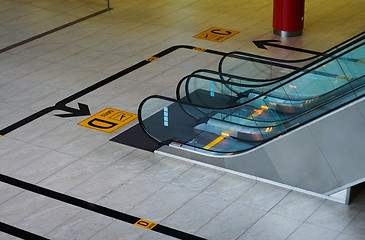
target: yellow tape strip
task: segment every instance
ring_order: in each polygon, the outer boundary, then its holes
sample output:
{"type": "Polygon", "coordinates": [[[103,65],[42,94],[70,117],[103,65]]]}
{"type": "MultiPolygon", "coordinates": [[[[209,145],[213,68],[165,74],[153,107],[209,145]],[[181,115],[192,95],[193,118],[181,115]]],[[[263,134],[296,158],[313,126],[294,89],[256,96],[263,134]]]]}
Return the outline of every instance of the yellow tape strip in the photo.
{"type": "Polygon", "coordinates": [[[144,60],[151,62],[152,62],[158,59],[158,57],[150,56],[152,57],[150,57],[144,60]]]}
{"type": "Polygon", "coordinates": [[[208,49],[196,47],[194,48],[193,49],[193,50],[200,51],[204,52],[205,51],[208,49]]]}
{"type": "Polygon", "coordinates": [[[209,149],[216,145],[217,144],[225,138],[221,136],[220,136],[214,140],[203,148],[207,150],[209,149]]]}
{"type": "Polygon", "coordinates": [[[145,228],[150,230],[156,226],[158,224],[144,219],[141,219],[139,220],[135,223],[134,224],[134,225],[145,228]]]}
{"type": "Polygon", "coordinates": [[[247,119],[250,119],[256,116],[257,115],[261,114],[261,113],[265,110],[261,109],[259,110],[247,117],[247,119]]]}
{"type": "Polygon", "coordinates": [[[340,75],[336,77],[336,79],[347,80],[351,80],[351,77],[343,76],[340,75]]]}

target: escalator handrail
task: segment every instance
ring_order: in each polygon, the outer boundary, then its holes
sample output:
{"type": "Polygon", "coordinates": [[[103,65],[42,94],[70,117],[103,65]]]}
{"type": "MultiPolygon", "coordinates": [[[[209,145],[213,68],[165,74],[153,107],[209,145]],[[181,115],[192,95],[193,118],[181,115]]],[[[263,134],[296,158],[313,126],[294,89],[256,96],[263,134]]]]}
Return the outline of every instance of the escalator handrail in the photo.
{"type": "MultiPolygon", "coordinates": [[[[222,82],[226,82],[222,77],[235,78],[239,80],[242,80],[256,82],[266,82],[270,84],[272,84],[281,81],[301,72],[307,73],[314,70],[315,68],[308,70],[306,69],[310,67],[311,67],[325,59],[327,59],[327,64],[328,60],[328,59],[333,60],[339,58],[339,55],[335,58],[331,59],[332,56],[341,51],[345,49],[353,44],[355,44],[364,39],[365,32],[362,32],[362,33],[344,42],[346,43],[350,42],[351,43],[345,45],[345,44],[344,43],[340,44],[335,47],[334,47],[327,51],[333,50],[339,46],[344,45],[341,48],[337,49],[329,55],[323,55],[323,57],[316,60],[302,67],[294,67],[297,69],[292,72],[281,77],[272,79],[264,80],[259,80],[251,78],[247,78],[219,72],[211,70],[203,69],[198,70],[194,71],[191,75],[195,73],[202,72],[207,72],[213,74],[218,74],[221,78],[222,82]],[[357,39],[353,42],[350,41],[356,38],[360,38],[358,39],[357,39]]],[[[185,76],[184,78],[180,80],[177,86],[180,87],[182,83],[181,82],[186,80],[185,76]]],[[[323,63],[319,64],[323,66],[323,63]]],[[[260,56],[260,57],[265,58],[267,57],[264,57],[260,56]]],[[[266,85],[261,85],[264,86],[268,86],[266,85]]],[[[178,89],[175,91],[178,92],[178,89]]],[[[297,78],[293,78],[293,80],[295,79],[297,78]]],[[[315,67],[318,68],[319,66],[315,67]]],[[[343,55],[342,53],[341,56],[343,55]]]]}
{"type": "Polygon", "coordinates": [[[365,32],[362,32],[358,34],[335,46],[315,56],[307,58],[296,60],[288,60],[272,58],[244,52],[238,51],[234,51],[226,53],[221,59],[218,65],[218,72],[223,73],[222,69],[222,65],[225,58],[233,54],[246,56],[250,58],[253,58],[260,59],[264,62],[271,62],[269,61],[288,64],[293,63],[297,63],[301,62],[310,61],[316,58],[330,57],[335,53],[329,53],[332,51],[336,51],[336,48],[338,48],[342,46],[347,45],[358,38],[362,36],[365,32]]]}
{"type": "MultiPolygon", "coordinates": [[[[311,69],[289,79],[288,79],[277,86],[276,86],[256,97],[246,102],[247,103],[248,103],[268,94],[270,92],[282,87],[292,81],[294,81],[299,78],[314,71],[318,68],[319,68],[323,65],[325,65],[332,61],[334,61],[344,55],[350,52],[355,49],[360,47],[365,44],[365,42],[363,42],[358,45],[354,46],[352,45],[350,46],[346,45],[341,48],[336,50],[331,56],[335,55],[337,53],[342,51],[345,49],[347,50],[343,52],[334,58],[328,57],[324,62],[318,61],[313,62],[309,64],[307,64],[315,67],[311,69]],[[318,63],[320,62],[321,63],[316,66],[315,66],[314,65],[318,63]]],[[[356,44],[363,40],[365,40],[365,32],[363,32],[363,36],[359,39],[358,38],[355,42],[351,44],[356,44]]],[[[266,86],[280,81],[274,81],[270,83],[267,83],[262,86],[266,86]]],[[[179,88],[182,83],[181,83],[183,79],[179,81],[178,86],[179,88]]],[[[291,76],[286,75],[285,79],[290,77],[291,76]]],[[[223,81],[221,82],[227,84],[227,82],[223,81]]],[[[178,92],[178,89],[175,91],[178,92]]],[[[246,86],[244,85],[242,84],[242,86],[246,86]]],[[[240,105],[235,105],[238,106],[240,105]]]]}

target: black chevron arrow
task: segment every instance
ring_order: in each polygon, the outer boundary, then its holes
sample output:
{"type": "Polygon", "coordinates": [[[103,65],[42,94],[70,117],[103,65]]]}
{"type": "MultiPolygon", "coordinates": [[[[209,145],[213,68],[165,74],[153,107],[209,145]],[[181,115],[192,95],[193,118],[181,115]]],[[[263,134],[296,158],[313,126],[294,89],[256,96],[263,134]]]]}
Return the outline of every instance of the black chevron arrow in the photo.
{"type": "Polygon", "coordinates": [[[70,112],[67,114],[57,114],[54,116],[64,117],[62,118],[68,117],[85,116],[91,115],[88,105],[80,103],[78,103],[79,109],[75,108],[68,107],[64,105],[56,104],[56,109],[65,111],[70,112]]]}
{"type": "Polygon", "coordinates": [[[277,40],[260,40],[258,41],[253,41],[254,44],[259,48],[263,49],[267,49],[266,46],[268,46],[285,49],[288,50],[296,51],[305,53],[314,54],[312,55],[317,55],[321,54],[320,52],[304,49],[287,46],[273,43],[274,42],[281,42],[277,40]]]}

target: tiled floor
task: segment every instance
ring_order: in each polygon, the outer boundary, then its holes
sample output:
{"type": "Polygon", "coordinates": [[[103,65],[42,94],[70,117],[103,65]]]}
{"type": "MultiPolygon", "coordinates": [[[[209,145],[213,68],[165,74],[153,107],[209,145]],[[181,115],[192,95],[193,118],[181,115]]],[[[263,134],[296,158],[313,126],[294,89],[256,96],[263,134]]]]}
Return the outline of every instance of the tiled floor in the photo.
{"type": "MultiPolygon", "coordinates": [[[[108,140],[132,126],[136,121],[110,134],[76,125],[86,117],[61,118],[54,115],[66,113],[59,110],[50,112],[0,137],[0,174],[30,183],[194,235],[209,239],[317,239],[356,240],[365,239],[365,191],[349,206],[296,192],[227,173],[115,143],[108,140]]],[[[0,129],[7,127],[85,88],[172,46],[182,44],[228,52],[236,50],[280,58],[298,59],[309,55],[277,48],[257,49],[252,40],[278,39],[285,45],[319,51],[323,51],[365,30],[365,0],[306,0],[305,33],[300,37],[283,39],[272,34],[272,0],[153,0],[137,0],[131,1],[111,0],[112,10],[27,43],[0,53],[0,129]],[[219,27],[239,31],[238,35],[220,43],[192,38],[197,34],[211,27],[219,27]]],[[[5,183],[0,181],[0,222],[51,239],[174,239],[169,235],[150,230],[5,183]]],[[[216,69],[219,59],[217,55],[184,49],[179,49],[71,102],[66,106],[77,107],[79,103],[87,104],[93,114],[108,107],[136,113],[139,103],[147,96],[157,94],[174,97],[176,84],[184,76],[200,68],[216,69]]],[[[0,45],[1,49],[106,8],[106,1],[88,0],[0,0],[0,45]]],[[[0,232],[0,239],[17,239],[13,236],[0,232]]]]}

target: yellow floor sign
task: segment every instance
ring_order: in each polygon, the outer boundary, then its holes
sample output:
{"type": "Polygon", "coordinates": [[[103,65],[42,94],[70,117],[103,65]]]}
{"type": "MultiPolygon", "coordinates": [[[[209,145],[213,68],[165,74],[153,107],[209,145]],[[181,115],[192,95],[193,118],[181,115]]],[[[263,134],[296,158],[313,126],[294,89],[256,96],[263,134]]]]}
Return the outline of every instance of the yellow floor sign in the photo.
{"type": "Polygon", "coordinates": [[[205,31],[194,36],[194,38],[196,38],[213,41],[218,42],[222,42],[235,35],[239,33],[240,32],[236,31],[225,29],[213,27],[205,31]]]}
{"type": "Polygon", "coordinates": [[[115,109],[111,108],[107,108],[103,110],[82,121],[78,123],[78,125],[86,127],[105,132],[109,133],[113,132],[123,126],[127,124],[137,118],[137,114],[135,114],[115,109]]]}

